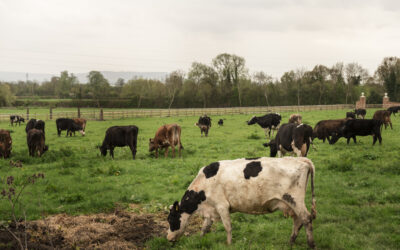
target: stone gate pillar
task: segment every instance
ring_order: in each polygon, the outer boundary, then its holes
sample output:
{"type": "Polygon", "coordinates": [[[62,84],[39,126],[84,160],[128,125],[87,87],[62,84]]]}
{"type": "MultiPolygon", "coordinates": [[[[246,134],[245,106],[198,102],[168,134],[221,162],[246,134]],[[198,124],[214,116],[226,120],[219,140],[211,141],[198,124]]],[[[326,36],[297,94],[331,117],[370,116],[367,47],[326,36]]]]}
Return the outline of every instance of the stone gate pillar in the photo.
{"type": "Polygon", "coordinates": [[[364,96],[364,92],[362,92],[360,98],[360,100],[356,102],[356,109],[365,109],[366,107],[366,97],[364,96]]]}
{"type": "Polygon", "coordinates": [[[382,108],[386,109],[390,107],[390,101],[388,96],[386,92],[383,98],[382,107],[382,108]]]}

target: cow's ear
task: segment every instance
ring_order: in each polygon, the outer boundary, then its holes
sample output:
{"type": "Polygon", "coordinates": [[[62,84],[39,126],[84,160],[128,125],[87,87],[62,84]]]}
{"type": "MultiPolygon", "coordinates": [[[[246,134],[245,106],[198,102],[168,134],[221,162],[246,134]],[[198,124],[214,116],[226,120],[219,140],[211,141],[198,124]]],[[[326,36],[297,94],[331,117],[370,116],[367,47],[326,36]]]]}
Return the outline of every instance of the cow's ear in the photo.
{"type": "Polygon", "coordinates": [[[149,138],[149,142],[151,142],[152,138],[149,138]]]}
{"type": "Polygon", "coordinates": [[[263,146],[266,147],[270,146],[270,144],[268,143],[264,143],[263,146]]]}
{"type": "Polygon", "coordinates": [[[179,211],[179,205],[178,201],[175,201],[173,205],[172,206],[172,211],[177,212],[179,211]]]}

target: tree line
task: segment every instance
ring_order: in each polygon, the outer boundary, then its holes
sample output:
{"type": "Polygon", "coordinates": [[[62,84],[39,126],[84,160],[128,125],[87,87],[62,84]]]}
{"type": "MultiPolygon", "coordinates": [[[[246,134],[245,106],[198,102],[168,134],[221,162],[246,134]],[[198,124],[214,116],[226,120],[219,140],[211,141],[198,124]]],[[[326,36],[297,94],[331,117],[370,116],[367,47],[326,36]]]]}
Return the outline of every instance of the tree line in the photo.
{"type": "Polygon", "coordinates": [[[79,83],[76,77],[67,71],[60,72],[60,76],[52,77],[50,81],[45,81],[41,83],[31,81],[7,82],[0,82],[0,106],[11,106],[15,101],[17,96],[35,96],[39,98],[54,97],[61,99],[73,99],[78,103],[86,99],[86,105],[101,106],[123,101],[123,106],[139,108],[176,108],[258,106],[343,104],[354,103],[364,91],[368,103],[381,103],[383,95],[387,92],[391,101],[400,101],[400,58],[394,57],[385,57],[372,76],[359,63],[337,63],[333,66],[317,65],[312,70],[298,69],[286,72],[278,79],[274,78],[266,72],[262,71],[250,73],[244,58],[233,54],[222,53],[218,55],[208,64],[193,62],[188,72],[177,70],[169,73],[164,81],[138,78],[129,80],[118,79],[113,85],[98,71],[91,71],[87,77],[87,83],[79,83]],[[107,102],[103,100],[114,100],[107,102]]]}

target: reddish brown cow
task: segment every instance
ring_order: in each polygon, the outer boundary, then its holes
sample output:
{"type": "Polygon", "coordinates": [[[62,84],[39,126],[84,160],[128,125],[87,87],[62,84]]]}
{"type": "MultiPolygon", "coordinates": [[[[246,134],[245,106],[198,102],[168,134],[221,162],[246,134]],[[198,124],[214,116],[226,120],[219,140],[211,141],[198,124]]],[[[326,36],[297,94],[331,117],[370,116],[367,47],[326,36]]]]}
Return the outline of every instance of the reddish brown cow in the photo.
{"type": "Polygon", "coordinates": [[[48,146],[46,145],[45,144],[45,136],[42,130],[36,129],[32,129],[28,131],[27,136],[27,142],[29,153],[29,155],[33,157],[34,157],[36,153],[40,158],[42,154],[48,150],[48,146]]]}
{"type": "MultiPolygon", "coordinates": [[[[73,118],[72,120],[81,127],[82,127],[82,132],[83,130],[82,136],[86,135],[85,134],[85,129],[87,120],[83,118],[73,118]]],[[[74,130],[74,134],[75,136],[75,132],[74,130]]]]}
{"type": "Polygon", "coordinates": [[[158,149],[161,148],[165,148],[165,157],[169,156],[168,155],[169,146],[171,146],[172,150],[172,157],[175,157],[175,147],[177,144],[178,148],[180,158],[181,156],[181,149],[183,149],[180,138],[181,136],[181,127],[177,124],[167,124],[169,125],[164,125],[159,128],[156,133],[154,138],[150,138],[149,141],[149,151],[151,152],[155,150],[155,155],[157,159],[158,155],[158,149]]]}
{"type": "Polygon", "coordinates": [[[11,153],[12,145],[12,139],[10,135],[10,132],[6,130],[2,130],[1,128],[0,133],[0,157],[7,158],[9,158],[11,153]]]}
{"type": "Polygon", "coordinates": [[[336,120],[322,120],[318,122],[314,128],[312,139],[317,138],[323,140],[323,142],[325,142],[326,138],[330,144],[331,138],[334,134],[338,133],[340,127],[342,127],[348,119],[338,119],[336,120]]]}
{"type": "Polygon", "coordinates": [[[391,112],[386,110],[378,110],[374,113],[373,118],[373,119],[381,121],[385,126],[385,130],[389,124],[392,130],[392,125],[390,117],[391,116],[391,112]]]}

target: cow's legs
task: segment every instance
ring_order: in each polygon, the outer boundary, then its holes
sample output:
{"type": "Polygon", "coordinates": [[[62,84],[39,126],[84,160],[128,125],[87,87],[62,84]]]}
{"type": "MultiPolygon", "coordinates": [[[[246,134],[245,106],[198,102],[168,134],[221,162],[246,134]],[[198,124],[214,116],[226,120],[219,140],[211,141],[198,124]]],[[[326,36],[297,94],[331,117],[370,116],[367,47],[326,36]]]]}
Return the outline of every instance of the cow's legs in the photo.
{"type": "Polygon", "coordinates": [[[217,207],[217,212],[218,212],[220,216],[225,229],[227,233],[227,244],[230,245],[232,241],[232,230],[231,226],[230,215],[228,207],[219,207],[218,209],[217,207]]]}
{"type": "Polygon", "coordinates": [[[352,137],[355,144],[357,143],[355,134],[353,137],[352,137]]]}
{"type": "Polygon", "coordinates": [[[283,155],[281,151],[282,150],[278,150],[277,154],[278,152],[278,158],[281,158],[283,155]]]}
{"type": "Polygon", "coordinates": [[[314,249],[315,247],[314,238],[313,240],[313,235],[312,220],[310,219],[305,225],[306,232],[307,236],[307,242],[310,248],[314,249]]]}
{"type": "Polygon", "coordinates": [[[204,220],[203,225],[201,231],[201,236],[203,236],[207,233],[210,232],[211,227],[213,222],[212,221],[210,217],[205,217],[204,220]]]}
{"type": "Polygon", "coordinates": [[[111,146],[110,149],[110,154],[113,159],[114,159],[114,147],[111,146]]]}
{"type": "Polygon", "coordinates": [[[293,220],[293,225],[292,234],[290,240],[290,244],[293,245],[298,235],[299,231],[303,225],[302,221],[301,220],[298,216],[294,215],[293,220]]]}
{"type": "Polygon", "coordinates": [[[392,126],[392,123],[390,122],[389,122],[391,130],[392,128],[393,130],[392,126]]]}
{"type": "Polygon", "coordinates": [[[172,152],[172,157],[175,158],[175,148],[174,143],[171,144],[172,152]]]}
{"type": "Polygon", "coordinates": [[[137,149],[136,151],[136,148],[132,145],[130,145],[130,147],[132,154],[134,160],[135,158],[137,149]]]}
{"type": "Polygon", "coordinates": [[[165,150],[165,158],[167,158],[168,157],[169,147],[167,146],[165,150]]]}

